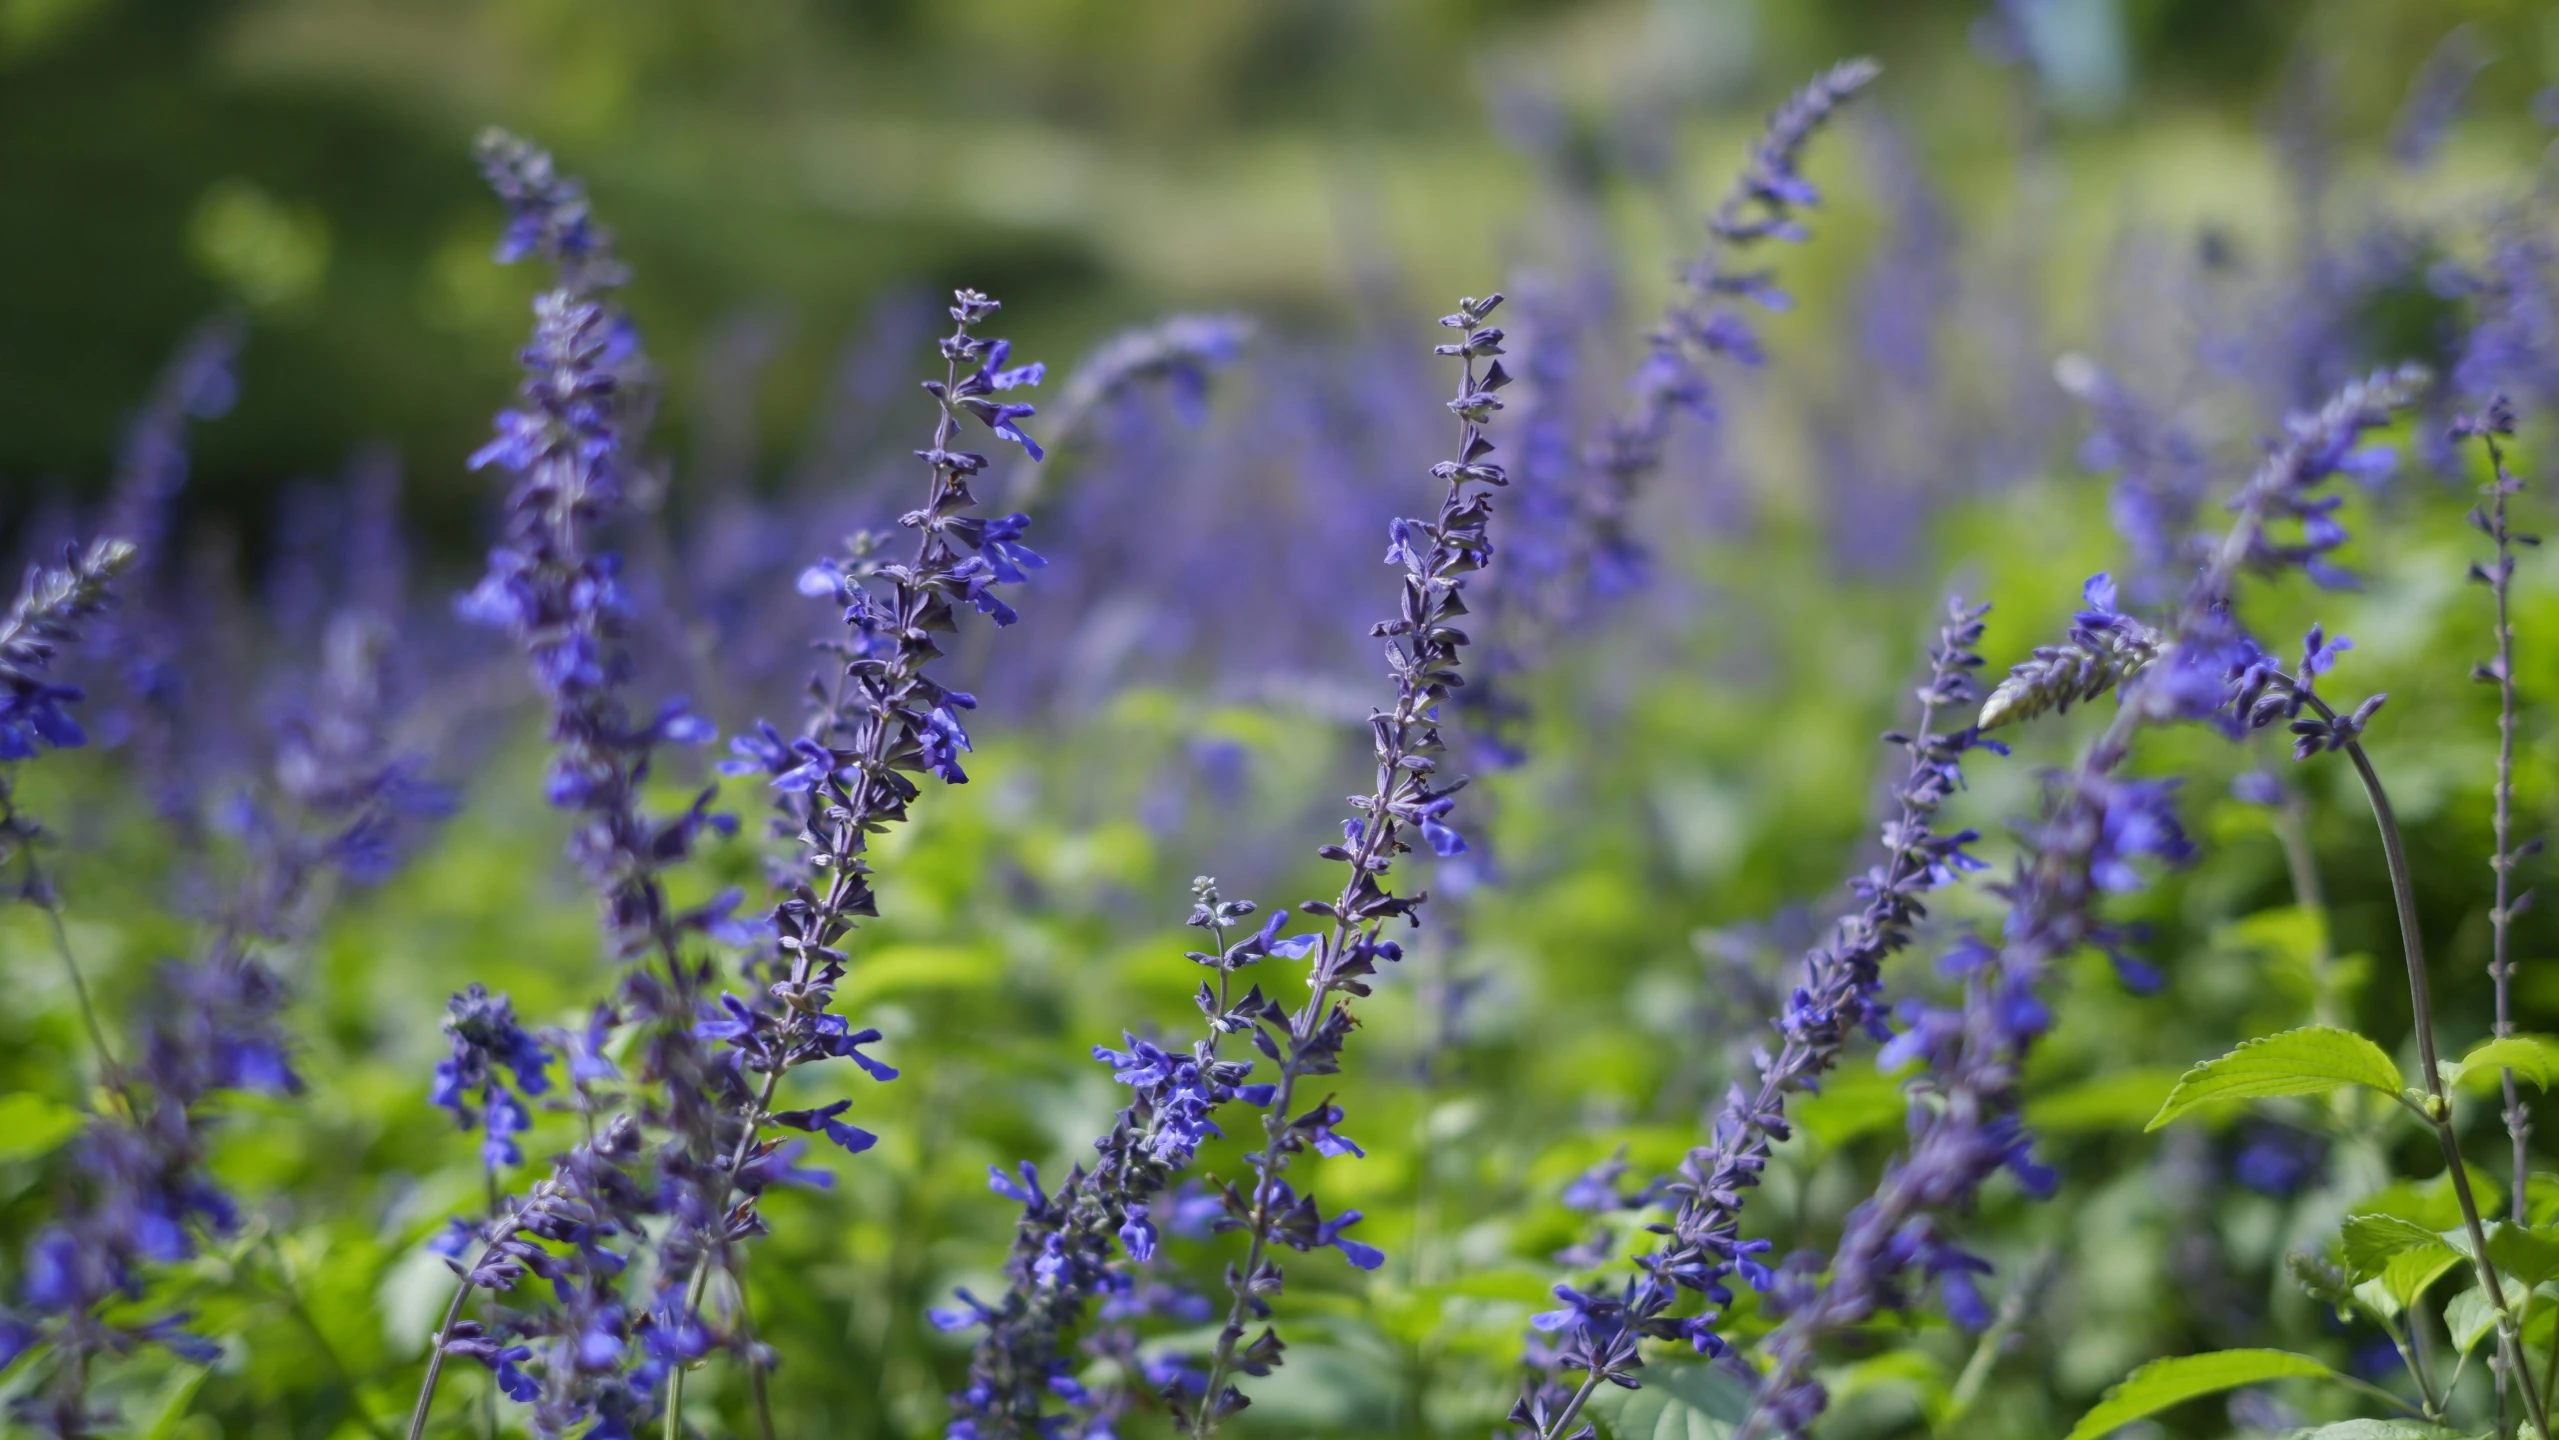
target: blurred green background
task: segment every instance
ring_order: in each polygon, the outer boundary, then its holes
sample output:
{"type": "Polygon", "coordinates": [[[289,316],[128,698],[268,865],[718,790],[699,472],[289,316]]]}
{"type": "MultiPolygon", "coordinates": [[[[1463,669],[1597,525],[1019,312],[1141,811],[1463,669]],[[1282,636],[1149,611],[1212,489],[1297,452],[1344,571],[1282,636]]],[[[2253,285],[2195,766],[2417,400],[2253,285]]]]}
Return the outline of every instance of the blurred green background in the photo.
{"type": "MultiPolygon", "coordinates": [[[[260,559],[284,485],[390,441],[444,594],[485,542],[494,486],[462,466],[512,387],[534,276],[489,263],[499,218],[469,162],[473,134],[498,122],[546,143],[587,183],[638,276],[625,294],[665,378],[657,440],[681,496],[737,483],[777,490],[827,425],[843,352],[888,296],[967,283],[1001,295],[1018,354],[1064,362],[1113,331],[1177,308],[1246,311],[1278,340],[1370,337],[1416,359],[1448,301],[1599,247],[1621,286],[1603,379],[1620,372],[1768,106],[1833,58],[1872,53],[1887,77],[1814,155],[1816,243],[1774,257],[1804,305],[1768,324],[1773,380],[1736,380],[1732,450],[1753,523],[1692,526],[1665,543],[1664,586],[1528,678],[1531,760],[1468,797],[1510,882],[1433,910],[1434,935],[1371,1003],[1342,1089],[1370,1160],[1307,1165],[1327,1204],[1359,1206],[1391,1264],[1367,1281],[1324,1258],[1293,1265],[1282,1323],[1292,1351],[1241,1427],[1251,1435],[1485,1435],[1510,1400],[1521,1328],[1578,1232],[1556,1189],[1621,1142],[1645,1172],[1673,1164],[1755,1040],[1779,976],[1865,856],[1882,749],[1946,578],[1994,601],[1994,666],[2057,634],[2083,577],[2121,557],[2051,368],[2175,310],[2135,240],[2281,282],[2320,225],[2406,215],[2464,221],[2547,172],[2534,98],[2559,75],[2559,8],[2526,0],[2039,0],[2021,32],[1957,0],[262,0],[0,0],[0,526],[102,491],[119,427],[187,327],[227,306],[252,316],[238,408],[199,430],[186,509],[260,559]],[[1931,203],[1950,259],[1937,388],[1902,408],[1846,342],[1931,203]],[[2385,154],[2415,75],[2462,26],[2487,64],[2438,163],[2398,167],[2385,154]],[[1834,552],[1857,522],[1830,487],[1864,435],[1916,491],[1900,561],[1863,572],[1834,552]],[[1896,136],[1935,189],[1929,205],[1891,191],[1896,136]],[[1443,1030],[1441,1001],[1459,983],[1480,987],[1463,1034],[1443,1030]]],[[[863,929],[844,1008],[885,1029],[902,1081],[855,1092],[881,1143],[821,1195],[780,1195],[752,1276],[787,1434],[936,1435],[966,1350],[919,1320],[954,1284],[995,1285],[1011,1208],[983,1187],[988,1163],[1079,1159],[1121,1097],[1085,1049],[1141,1022],[1188,1023],[1184,882],[1203,867],[1265,902],[1313,892],[1369,690],[1127,683],[986,720],[967,789],[935,788],[879,854],[883,921],[863,929]],[[1221,783],[1201,747],[1245,757],[1221,783]]],[[[231,1107],[219,1169],[254,1206],[249,1232],[168,1281],[232,1346],[211,1371],[145,1358],[106,1386],[140,1434],[348,1439],[405,1411],[444,1275],[420,1246],[445,1214],[480,1203],[475,1149],[425,1097],[444,997],[475,978],[509,990],[530,1021],[574,1020],[604,985],[587,895],[564,861],[515,662],[487,635],[461,673],[506,720],[458,746],[468,807],[414,867],[281,952],[310,1099],[231,1107]]],[[[2273,1340],[2340,1358],[2372,1337],[2335,1334],[2281,1278],[2280,1260],[2416,1152],[2349,1135],[2316,1188],[2277,1198],[2223,1182],[2244,1130],[2137,1133],[2174,1071],[2240,1037],[2303,1020],[2321,922],[2294,908],[2265,812],[2223,798],[2229,774],[2264,757],[2189,735],[2161,746],[2214,863],[2125,908],[2153,925],[2168,992],[2139,1001],[2083,954],[2030,1084],[2065,1191],[2046,1207],[1996,1189],[1971,1232],[2009,1281],[2041,1250],[2060,1256],[2051,1297],[1959,1434],[2048,1438],[2133,1363],[2160,1353],[2273,1340]]],[[[2460,677],[2485,640],[2455,488],[2427,478],[2349,509],[2365,595],[2250,594],[2270,638],[2321,618],[2361,639],[2339,688],[2394,693],[2373,746],[2415,834],[2453,1034],[2482,1024],[2490,695],[2460,677]]],[[[113,1014],[128,1011],[230,857],[187,853],[97,752],[33,766],[28,794],[59,830],[73,936],[113,1014]]],[[[13,1004],[0,1007],[0,1227],[15,1241],[42,1222],[83,1046],[30,909],[0,915],[13,1004]]],[[[1752,1218],[1787,1245],[1826,1246],[1899,1135],[1899,1093],[1862,1065],[1815,1108],[1752,1218]]],[[[2333,766],[2300,771],[2331,892],[2358,1018],[2388,1045],[2408,1032],[2369,822],[2333,766]]],[[[1929,1432],[1970,1342],[1933,1322],[1849,1370],[1836,1435],[1929,1432]]],[[[1957,817],[2003,840],[2071,739],[2067,721],[1978,766],[1957,817]]],[[[2444,302],[2400,276],[2354,315],[2357,356],[2442,358],[2444,302]]],[[[2528,695],[2559,696],[2559,575],[2543,557],[2521,579],[2528,695]]],[[[2285,401],[2231,384],[2212,392],[2215,488],[2228,488],[2285,401]]],[[[2523,740],[2527,830],[2550,822],[2559,745],[2538,713],[2523,740]]],[[[995,657],[1086,622],[1035,583],[995,657]]],[[[747,1401],[732,1366],[695,1388],[696,1424],[736,1433],[747,1401]]],[[[683,901],[757,874],[752,838],[686,872],[683,901]]],[[[2521,981],[2526,1023],[2559,1029],[2559,968],[2521,981]]],[[[439,1433],[478,1434],[475,1370],[439,1433]]],[[[1893,972],[1896,995],[1929,986],[1926,946],[1893,972]]],[[[571,1122],[546,1113],[527,1152],[555,1149],[571,1122]]],[[[1993,922],[1978,891],[1945,910],[1993,922]]],[[[2527,954],[2559,944],[2545,910],[2527,954]]]]}
{"type": "MultiPolygon", "coordinates": [[[[8,0],[0,6],[0,397],[0,480],[16,511],[53,486],[93,492],[119,424],[182,329],[215,305],[246,302],[258,315],[239,412],[203,436],[193,503],[255,519],[279,481],[336,467],[355,443],[388,438],[409,458],[415,507],[449,548],[476,542],[484,501],[459,466],[507,383],[527,278],[485,263],[497,218],[468,161],[471,136],[497,122],[551,145],[589,184],[643,279],[630,298],[669,374],[667,447],[689,453],[704,367],[743,344],[765,359],[753,404],[766,461],[807,431],[840,343],[884,286],[973,284],[1006,298],[1025,351],[1062,358],[1110,329],[1176,306],[1246,308],[1284,326],[1336,326],[1379,287],[1416,312],[1494,281],[1534,243],[1541,180],[1582,187],[1603,201],[1636,285],[1657,284],[1757,114],[1820,62],[1863,51],[1889,67],[1878,104],[1982,229],[2014,205],[2021,88],[1981,41],[1987,6],[1974,0],[861,0],[8,0]]],[[[2095,249],[2120,214],[2262,219],[2283,184],[2253,143],[2293,71],[2317,66],[2338,135],[2378,139],[2427,53],[2463,22],[2498,59],[2479,79],[2471,112],[2523,131],[2526,100],[2559,62],[2559,14],[2530,0],[2048,0],[2031,29],[2049,136],[2069,157],[2055,211],[2095,249]]],[[[1855,252],[1844,240],[1812,263],[1837,273],[1855,252]]]]}

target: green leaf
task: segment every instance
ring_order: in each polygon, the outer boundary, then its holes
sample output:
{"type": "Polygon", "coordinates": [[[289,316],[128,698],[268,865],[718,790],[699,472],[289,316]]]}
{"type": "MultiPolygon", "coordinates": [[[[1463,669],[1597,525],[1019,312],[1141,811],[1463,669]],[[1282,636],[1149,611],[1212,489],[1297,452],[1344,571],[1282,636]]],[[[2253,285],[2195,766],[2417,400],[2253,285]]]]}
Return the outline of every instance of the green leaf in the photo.
{"type": "Polygon", "coordinates": [[[2029,1100],[2025,1112],[2026,1123],[2036,1132],[2050,1134],[2128,1129],[2140,1125],[2157,1112],[2179,1079],[2179,1072],[2157,1067],[2143,1067],[2101,1075],[2029,1100]]]}
{"type": "Polygon", "coordinates": [[[2342,1226],[2343,1260],[2351,1276],[2358,1282],[2379,1276],[2390,1261],[2403,1254],[2428,1247],[2451,1250],[2440,1234],[2413,1221],[2388,1214],[2356,1214],[2348,1216],[2342,1226]]]}
{"type": "Polygon", "coordinates": [[[28,1092],[0,1093],[0,1163],[33,1160],[50,1153],[77,1132],[82,1122],[81,1112],[28,1092]]]}
{"type": "Polygon", "coordinates": [[[2288,1378],[2340,1378],[2328,1366],[2308,1357],[2272,1349],[2242,1349],[2158,1360],[2142,1366],[2107,1393],[2096,1407],[2083,1417],[2064,1440],[2095,1440],[2122,1426],[2191,1399],[2244,1386],[2288,1378]]]}
{"type": "Polygon", "coordinates": [[[2183,1076],[2146,1129],[2155,1131],[2203,1104],[2216,1101],[2323,1093],[2345,1085],[2361,1085],[2397,1098],[2405,1085],[2393,1060],[2374,1043],[2354,1032],[2314,1025],[2245,1042],[2230,1053],[2194,1067],[2183,1076]]]}
{"type": "Polygon", "coordinates": [[[1593,1397],[1589,1408],[1605,1421],[1616,1440],[1728,1440],[1749,1410],[1750,1396],[1738,1379],[1708,1365],[1648,1365],[1641,1373],[1644,1388],[1630,1393],[1612,1387],[1593,1397]]]}
{"type": "Polygon", "coordinates": [[[2463,1260],[2463,1253],[2442,1235],[2408,1219],[2390,1215],[2364,1214],[2349,1216],[2342,1227],[2345,1266],[2367,1304],[2375,1303],[2363,1287],[2373,1284],[2392,1304],[2376,1307],[2393,1316],[2414,1303],[2432,1283],[2463,1260]]]}
{"type": "MultiPolygon", "coordinates": [[[[2449,1170],[2423,1181],[2401,1179],[2348,1205],[2348,1213],[2389,1215],[2405,1219],[2436,1233],[2453,1231],[2463,1226],[2463,1214],[2449,1170]]],[[[2502,1181],[2480,1166],[2465,1162],[2465,1170],[2475,1199],[2485,1219],[2502,1213],[2507,1188],[2502,1181]]]]}
{"type": "Polygon", "coordinates": [[[2496,1307],[2488,1299],[2485,1291],[2474,1286],[2455,1295],[2445,1306],[2444,1323],[2459,1354],[2466,1355],[2487,1335],[2496,1329],[2498,1318],[2496,1307]]]}
{"type": "Polygon", "coordinates": [[[1908,1395],[1916,1404],[1922,1416],[1934,1427],[1948,1406],[1951,1399],[1945,1363],[1925,1351],[1896,1348],[1854,1363],[1824,1381],[1834,1404],[1845,1405],[1861,1394],[1898,1391],[1908,1395]]]}
{"type": "Polygon", "coordinates": [[[2487,1227],[2487,1256],[2500,1273],[2528,1287],[2559,1276],[2559,1235],[2547,1230],[2536,1230],[2504,1222],[2494,1222],[2487,1227]]]}
{"type": "Polygon", "coordinates": [[[2484,1042],[2459,1061],[2443,1066],[2446,1084],[2483,1083],[2507,1070],[2545,1091],[2559,1078],[2559,1039],[2538,1035],[2520,1034],[2484,1042]]]}

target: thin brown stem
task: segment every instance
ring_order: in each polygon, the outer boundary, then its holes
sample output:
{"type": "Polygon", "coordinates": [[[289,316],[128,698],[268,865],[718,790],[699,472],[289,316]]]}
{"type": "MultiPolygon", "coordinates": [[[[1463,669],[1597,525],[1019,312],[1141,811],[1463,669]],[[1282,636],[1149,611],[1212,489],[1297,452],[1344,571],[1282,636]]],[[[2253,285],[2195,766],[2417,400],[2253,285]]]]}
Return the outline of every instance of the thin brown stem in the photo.
{"type": "MultiPolygon", "coordinates": [[[[2519,1325],[2488,1251],[2485,1226],[2451,1122],[2450,1102],[2444,1087],[2434,1035],[2432,1000],[2410,868],[2400,827],[2384,787],[2360,742],[2349,738],[2344,747],[2364,787],[2380,831],[2401,934],[2425,1095],[2425,1116],[2437,1136],[2471,1244],[2474,1269],[2481,1288],[2497,1309],[2500,1346],[2509,1372],[2517,1379],[2529,1420],[2545,1437],[2550,1433],[2544,1395],[2525,1367],[2519,1325]]],[[[2303,699],[2324,718],[2334,720],[2334,712],[2314,695],[2302,690],[2303,699]]]]}

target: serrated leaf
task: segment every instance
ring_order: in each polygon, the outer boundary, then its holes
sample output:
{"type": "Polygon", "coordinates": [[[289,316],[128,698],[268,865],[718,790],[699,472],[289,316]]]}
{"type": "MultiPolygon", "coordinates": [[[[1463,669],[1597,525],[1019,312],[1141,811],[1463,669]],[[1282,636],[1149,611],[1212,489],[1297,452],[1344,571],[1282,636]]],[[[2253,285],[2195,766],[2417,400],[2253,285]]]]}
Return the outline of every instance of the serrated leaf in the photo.
{"type": "Polygon", "coordinates": [[[2392,1317],[2414,1303],[2430,1285],[2465,1259],[2461,1249],[2445,1236],[2398,1216],[2366,1214],[2349,1216],[2343,1226],[2343,1259],[2362,1300],[2392,1317]],[[2391,1302],[2386,1306],[2376,1302],[2374,1290],[2391,1302]]]}
{"type": "Polygon", "coordinates": [[[38,1159],[56,1149],[78,1131],[83,1119],[79,1111],[31,1093],[15,1092],[0,1095],[0,1163],[38,1159]]]}
{"type": "Polygon", "coordinates": [[[2444,1065],[2446,1084],[2484,1083],[2508,1070],[2540,1089],[2548,1090],[2559,1077],[2559,1039],[2539,1035],[2519,1034],[2485,1042],[2458,1061],[2444,1065]]]}
{"type": "Polygon", "coordinates": [[[2236,1388],[2285,1378],[2340,1378],[2328,1366],[2308,1357],[2272,1349],[2242,1349],[2158,1360],[2142,1366],[2106,1393],[2098,1405],[2082,1417],[2064,1440],[2095,1440],[2122,1426],[2188,1400],[2236,1388]]]}
{"type": "Polygon", "coordinates": [[[2346,1085],[2360,1085],[2397,1098],[2405,1084],[2394,1061],[2373,1042],[2350,1031],[2314,1025],[2249,1041],[2221,1057],[2195,1066],[2184,1075],[2146,1129],[2156,1131],[2199,1106],[2217,1101],[2324,1093],[2346,1085]]]}
{"type": "Polygon", "coordinates": [[[2342,1226],[2343,1260],[2351,1276],[2358,1282],[2377,1277],[2391,1260],[2407,1252],[2433,1247],[2451,1253],[2449,1246],[2440,1234],[2408,1219],[2386,1214],[2364,1213],[2347,1216],[2342,1226]]]}

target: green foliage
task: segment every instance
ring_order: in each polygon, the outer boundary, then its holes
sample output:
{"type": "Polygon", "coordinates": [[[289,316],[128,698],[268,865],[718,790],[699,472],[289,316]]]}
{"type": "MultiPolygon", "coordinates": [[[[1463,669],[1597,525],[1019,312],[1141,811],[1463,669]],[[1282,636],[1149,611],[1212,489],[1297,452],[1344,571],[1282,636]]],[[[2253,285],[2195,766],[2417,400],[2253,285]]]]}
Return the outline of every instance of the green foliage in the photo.
{"type": "Polygon", "coordinates": [[[2325,1093],[2349,1085],[2361,1086],[2398,1099],[2404,1087],[2397,1065],[2379,1047],[2360,1035],[2331,1027],[2312,1026],[2247,1041],[2224,1056],[2195,1066],[2182,1076],[2146,1128],[2155,1131],[2197,1109],[2217,1102],[2325,1093]]]}
{"type": "Polygon", "coordinates": [[[2309,1357],[2272,1349],[2243,1349],[2161,1359],[2142,1366],[2114,1388],[2070,1430],[2064,1440],[2096,1440],[2116,1429],[2189,1400],[2245,1386],[2292,1378],[2340,1379],[2330,1367],[2309,1357]]]}
{"type": "Polygon", "coordinates": [[[2486,1084],[2508,1070],[2518,1078],[2546,1091],[2559,1076],[2559,1041],[2545,1036],[2519,1034],[2483,1042],[2458,1061],[2444,1061],[2445,1085],[2486,1084]]]}
{"type": "Polygon", "coordinates": [[[1744,1383],[1728,1372],[1702,1365],[1665,1364],[1650,1366],[1643,1372],[1644,1388],[1633,1392],[1614,1390],[1594,1397],[1589,1408],[1604,1421],[1613,1440],[1730,1440],[1749,1409],[1750,1395],[1744,1383]]]}

